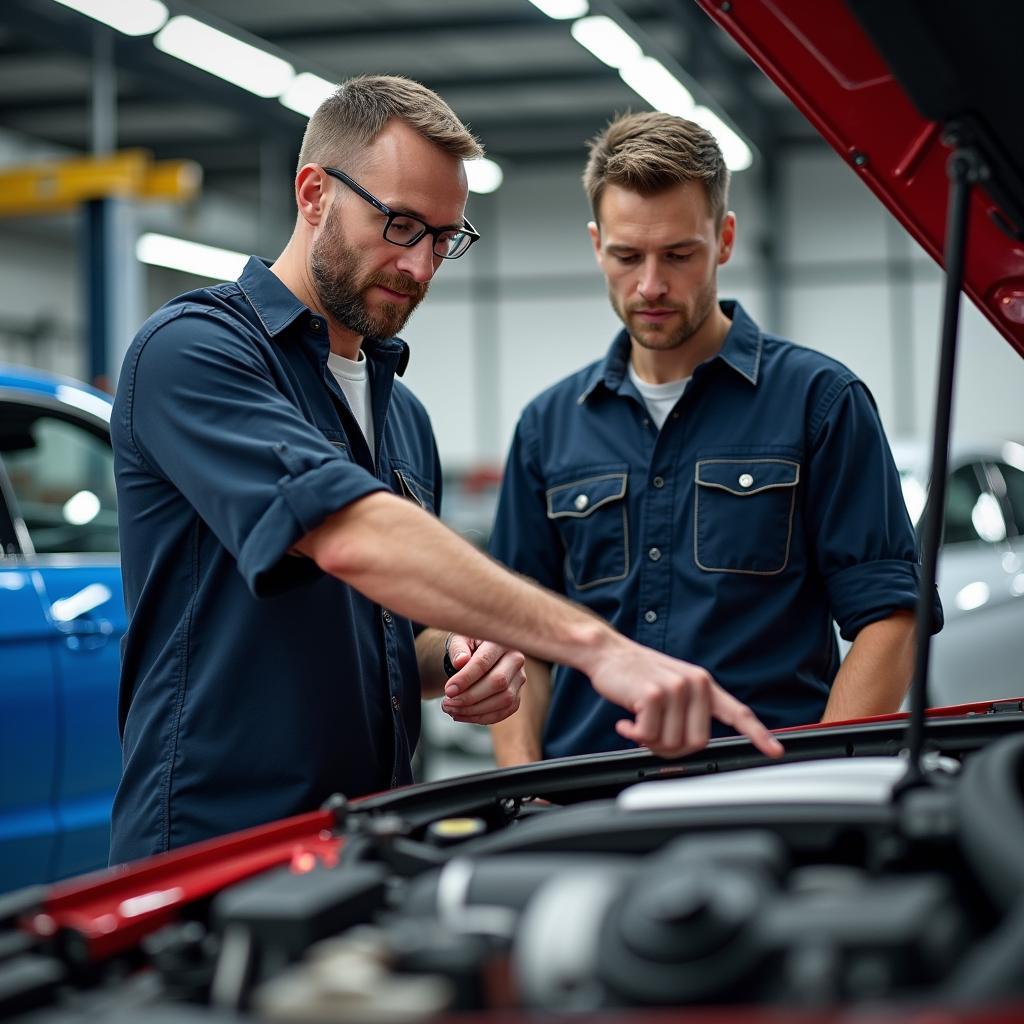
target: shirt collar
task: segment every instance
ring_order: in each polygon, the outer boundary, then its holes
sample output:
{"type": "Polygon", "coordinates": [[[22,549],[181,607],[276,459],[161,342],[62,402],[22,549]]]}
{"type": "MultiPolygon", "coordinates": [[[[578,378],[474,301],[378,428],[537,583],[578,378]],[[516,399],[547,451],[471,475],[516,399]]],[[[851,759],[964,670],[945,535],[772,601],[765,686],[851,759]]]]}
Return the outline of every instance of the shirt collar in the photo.
{"type": "Polygon", "coordinates": [[[287,328],[301,315],[309,312],[308,307],[300,301],[270,269],[270,263],[253,255],[248,260],[238,281],[238,286],[256,313],[268,336],[275,337],[287,328]]]}
{"type": "MultiPolygon", "coordinates": [[[[274,339],[304,314],[312,313],[270,269],[270,262],[252,255],[247,262],[237,283],[242,293],[253,308],[268,336],[274,339]]],[[[402,376],[409,362],[409,347],[401,338],[377,339],[365,338],[362,346],[368,358],[395,363],[395,374],[402,376]]]]}
{"type": "MultiPolygon", "coordinates": [[[[720,304],[721,310],[731,319],[731,326],[719,352],[709,362],[720,359],[756,387],[758,381],[763,341],[760,329],[736,300],[723,300],[720,304]]],[[[577,399],[577,404],[583,405],[599,386],[603,385],[609,392],[616,393],[620,391],[624,381],[628,379],[628,367],[631,351],[631,342],[627,331],[623,329],[616,336],[604,360],[597,364],[586,378],[584,387],[577,399]]]]}
{"type": "Polygon", "coordinates": [[[720,304],[722,310],[732,323],[721,348],[715,358],[724,362],[755,386],[758,382],[763,345],[763,338],[760,329],[736,300],[723,300],[720,304]]]}

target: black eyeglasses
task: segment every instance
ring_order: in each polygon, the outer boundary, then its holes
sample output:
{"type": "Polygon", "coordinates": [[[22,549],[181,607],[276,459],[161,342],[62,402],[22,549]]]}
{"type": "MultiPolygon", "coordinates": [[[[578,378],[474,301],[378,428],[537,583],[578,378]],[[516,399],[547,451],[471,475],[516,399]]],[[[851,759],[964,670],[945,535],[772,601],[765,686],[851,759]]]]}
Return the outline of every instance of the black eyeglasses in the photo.
{"type": "Polygon", "coordinates": [[[413,215],[393,211],[342,171],[334,167],[324,166],[323,171],[340,180],[362,198],[386,216],[383,237],[390,243],[404,247],[412,247],[426,235],[432,236],[434,254],[445,259],[457,259],[481,236],[466,219],[461,228],[435,228],[413,215]]]}

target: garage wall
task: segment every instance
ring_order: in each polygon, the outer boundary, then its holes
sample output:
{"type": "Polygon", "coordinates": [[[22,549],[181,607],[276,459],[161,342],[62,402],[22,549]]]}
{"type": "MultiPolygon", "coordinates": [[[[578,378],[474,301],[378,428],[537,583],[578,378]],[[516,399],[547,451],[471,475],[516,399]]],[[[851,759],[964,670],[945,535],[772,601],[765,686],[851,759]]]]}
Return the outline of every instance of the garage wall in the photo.
{"type": "MultiPolygon", "coordinates": [[[[602,355],[618,327],[593,258],[585,225],[590,216],[575,166],[530,171],[508,168],[505,185],[494,195],[470,197],[470,215],[485,237],[466,259],[444,266],[424,304],[404,332],[414,351],[406,379],[430,409],[443,456],[450,469],[501,461],[522,404],[555,380],[602,355]]],[[[762,325],[842,360],[863,377],[874,394],[890,436],[926,435],[931,427],[942,276],[930,259],[913,244],[847,167],[828,152],[813,150],[792,152],[780,166],[776,223],[768,222],[755,171],[736,176],[731,204],[739,217],[738,249],[720,277],[720,293],[738,298],[762,325]],[[777,303],[770,302],[763,252],[768,243],[779,252],[777,303]]],[[[86,365],[80,348],[81,308],[73,217],[32,224],[0,220],[0,358],[81,376],[86,365]]],[[[955,428],[960,434],[1024,436],[1024,416],[1020,413],[1024,363],[965,300],[955,428]]],[[[285,242],[286,229],[244,203],[210,196],[188,210],[139,209],[139,228],[163,230],[243,250],[270,253],[285,242]]],[[[172,295],[204,282],[172,271],[149,268],[143,305],[150,310],[172,295]]],[[[10,163],[18,146],[0,138],[0,155],[10,163]]]]}

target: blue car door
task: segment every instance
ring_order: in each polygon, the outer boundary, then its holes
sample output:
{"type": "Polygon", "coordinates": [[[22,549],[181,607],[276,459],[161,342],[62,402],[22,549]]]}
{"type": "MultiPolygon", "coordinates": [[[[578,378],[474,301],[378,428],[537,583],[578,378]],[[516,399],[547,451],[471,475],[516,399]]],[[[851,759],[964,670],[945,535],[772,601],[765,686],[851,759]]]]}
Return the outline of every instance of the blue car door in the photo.
{"type": "Polygon", "coordinates": [[[0,719],[0,892],[43,880],[55,858],[56,816],[54,802],[57,756],[57,703],[50,630],[44,610],[39,574],[15,566],[6,555],[11,542],[4,542],[5,557],[0,560],[0,700],[4,709],[0,719]]]}
{"type": "MultiPolygon", "coordinates": [[[[122,765],[116,718],[120,639],[126,626],[119,566],[112,456],[105,422],[51,398],[23,397],[0,408],[8,442],[0,447],[20,553],[16,563],[33,584],[31,595],[36,602],[32,654],[39,664],[34,676],[47,679],[48,688],[31,707],[23,705],[11,727],[27,736],[50,729],[49,759],[45,774],[52,829],[47,859],[35,861],[33,881],[47,881],[103,866],[107,859],[110,808],[122,765]]],[[[24,767],[18,786],[42,791],[44,749],[40,744],[38,756],[24,767]]],[[[11,665],[21,687],[27,688],[31,666],[24,650],[11,665]]],[[[24,594],[21,617],[29,616],[24,594]]]]}

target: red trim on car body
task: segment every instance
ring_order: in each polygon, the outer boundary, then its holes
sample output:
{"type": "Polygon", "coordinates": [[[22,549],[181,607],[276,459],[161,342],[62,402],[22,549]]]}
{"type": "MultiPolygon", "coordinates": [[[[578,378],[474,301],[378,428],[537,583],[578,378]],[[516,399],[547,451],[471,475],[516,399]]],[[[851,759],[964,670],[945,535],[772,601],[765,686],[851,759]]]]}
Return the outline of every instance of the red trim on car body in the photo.
{"type": "MultiPolygon", "coordinates": [[[[951,149],[943,143],[938,125],[921,116],[849,10],[841,3],[808,2],[804,0],[748,0],[742,3],[725,3],[720,0],[696,0],[703,10],[744,49],[757,66],[776,84],[936,262],[942,267],[948,188],[946,164],[951,149]]],[[[971,192],[969,219],[970,256],[964,271],[964,290],[1000,333],[1024,356],[1024,322],[1020,322],[1018,306],[1005,301],[1007,288],[1014,296],[1024,290],[1024,247],[999,229],[989,214],[997,209],[981,182],[971,192]]]]}
{"type": "Polygon", "coordinates": [[[329,867],[336,863],[344,840],[333,832],[336,820],[332,811],[315,811],[220,837],[54,885],[39,908],[21,921],[22,929],[45,939],[59,933],[74,936],[80,947],[74,953],[94,962],[129,949],[143,937],[174,919],[183,907],[270,868],[292,864],[295,870],[310,870],[309,856],[329,867]]]}

